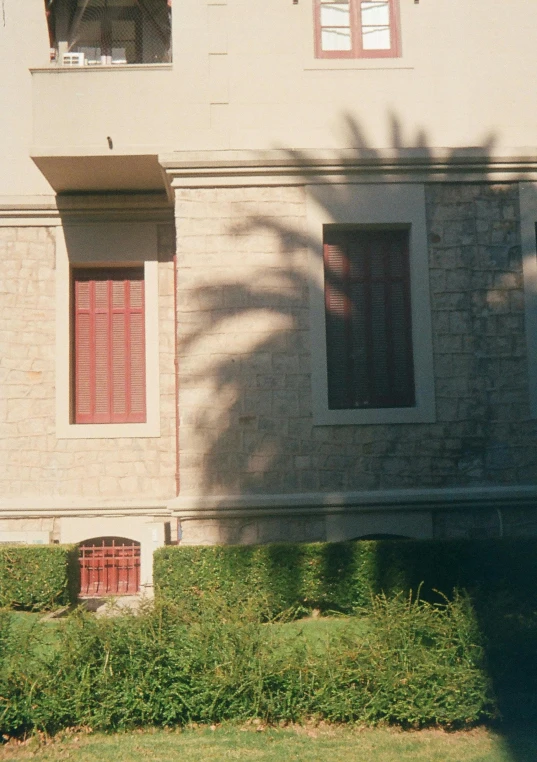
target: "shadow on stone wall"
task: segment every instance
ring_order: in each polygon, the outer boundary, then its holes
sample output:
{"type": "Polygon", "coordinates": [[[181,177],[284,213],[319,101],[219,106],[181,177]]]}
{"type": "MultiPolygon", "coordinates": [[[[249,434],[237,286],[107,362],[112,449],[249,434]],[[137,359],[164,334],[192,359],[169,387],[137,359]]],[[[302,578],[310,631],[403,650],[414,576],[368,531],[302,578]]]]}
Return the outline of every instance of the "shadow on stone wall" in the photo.
{"type": "MultiPolygon", "coordinates": [[[[233,256],[222,254],[222,265],[243,259],[251,278],[241,276],[234,265],[212,282],[209,268],[189,292],[190,301],[204,318],[196,325],[179,325],[179,358],[181,383],[193,389],[212,380],[214,406],[191,416],[188,406],[183,407],[184,423],[196,429],[205,452],[198,452],[196,492],[203,495],[241,495],[415,487],[438,487],[530,483],[537,477],[537,452],[531,444],[537,428],[528,418],[527,374],[517,182],[487,184],[493,139],[476,148],[454,151],[432,170],[434,156],[422,131],[412,143],[404,142],[402,125],[392,116],[392,149],[382,152],[371,147],[356,121],[346,118],[347,146],[331,159],[334,166],[348,166],[350,182],[389,182],[411,159],[426,187],[430,286],[432,312],[437,421],[431,424],[356,426],[314,426],[312,417],[309,306],[312,290],[320,287],[309,278],[308,256],[320,256],[322,232],[314,239],[308,235],[304,221],[304,191],[300,188],[259,188],[225,189],[234,211],[219,234],[237,247],[233,256]],[[197,375],[189,370],[191,357],[207,337],[220,337],[221,347],[197,375]],[[479,182],[451,183],[451,172],[464,161],[470,168],[479,161],[479,182]],[[249,330],[244,351],[232,351],[249,330]]],[[[307,152],[285,152],[319,204],[330,195],[330,206],[342,210],[353,205],[353,185],[330,181],[307,152]]],[[[323,335],[312,340],[324,343],[323,335]]]]}

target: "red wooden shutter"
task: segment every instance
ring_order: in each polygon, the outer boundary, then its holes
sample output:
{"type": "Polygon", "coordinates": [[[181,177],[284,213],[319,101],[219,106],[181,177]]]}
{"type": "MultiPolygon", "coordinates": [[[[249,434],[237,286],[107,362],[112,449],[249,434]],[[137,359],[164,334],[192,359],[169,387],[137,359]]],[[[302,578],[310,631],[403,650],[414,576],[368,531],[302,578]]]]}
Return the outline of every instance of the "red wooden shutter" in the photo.
{"type": "Polygon", "coordinates": [[[144,317],[144,286],[142,270],[88,271],[75,272],[74,281],[75,336],[74,348],[75,360],[75,423],[108,423],[141,422],[146,421],[145,400],[145,340],[144,317]]]}
{"type": "Polygon", "coordinates": [[[411,326],[408,237],[408,230],[358,230],[340,231],[327,229],[324,248],[328,379],[328,400],[330,409],[413,406],[414,402],[414,387],[411,326]]]}

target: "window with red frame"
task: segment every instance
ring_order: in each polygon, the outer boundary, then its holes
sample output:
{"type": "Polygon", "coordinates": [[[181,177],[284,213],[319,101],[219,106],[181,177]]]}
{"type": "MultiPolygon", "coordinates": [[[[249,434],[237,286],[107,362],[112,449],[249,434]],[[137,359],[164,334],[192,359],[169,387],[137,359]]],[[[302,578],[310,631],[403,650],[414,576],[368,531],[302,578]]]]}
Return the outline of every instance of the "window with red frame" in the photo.
{"type": "Polygon", "coordinates": [[[74,374],[74,423],[133,423],[146,421],[144,287],[143,268],[111,270],[78,270],[73,273],[74,297],[73,366],[74,374]]]}
{"type": "Polygon", "coordinates": [[[324,233],[324,253],[328,396],[329,409],[408,407],[414,406],[415,401],[411,324],[409,257],[409,229],[339,229],[326,226],[324,233]]]}
{"type": "Polygon", "coordinates": [[[399,19],[398,0],[314,0],[315,16],[315,54],[317,58],[361,58],[398,57],[400,53],[399,19]]]}

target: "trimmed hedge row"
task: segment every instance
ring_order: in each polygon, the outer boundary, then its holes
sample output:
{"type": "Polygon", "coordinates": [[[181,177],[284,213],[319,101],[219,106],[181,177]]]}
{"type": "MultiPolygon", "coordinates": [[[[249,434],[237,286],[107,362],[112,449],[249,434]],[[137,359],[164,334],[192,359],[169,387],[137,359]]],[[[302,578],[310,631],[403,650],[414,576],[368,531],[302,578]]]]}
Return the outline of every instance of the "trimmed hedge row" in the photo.
{"type": "Polygon", "coordinates": [[[45,610],[76,601],[79,585],[78,551],[74,546],[46,545],[40,546],[5,545],[0,547],[0,607],[28,610],[45,610]]]}
{"type": "Polygon", "coordinates": [[[216,546],[164,547],[154,554],[154,581],[156,592],[161,598],[189,608],[197,608],[206,592],[222,592],[232,601],[238,601],[251,593],[261,596],[274,614],[295,606],[349,612],[369,602],[371,595],[383,592],[389,595],[421,588],[421,597],[436,600],[435,590],[450,595],[455,588],[465,589],[475,595],[481,591],[488,596],[500,591],[514,591],[519,598],[532,598],[537,574],[537,539],[503,539],[499,540],[390,540],[302,544],[280,544],[249,546],[216,546]]]}

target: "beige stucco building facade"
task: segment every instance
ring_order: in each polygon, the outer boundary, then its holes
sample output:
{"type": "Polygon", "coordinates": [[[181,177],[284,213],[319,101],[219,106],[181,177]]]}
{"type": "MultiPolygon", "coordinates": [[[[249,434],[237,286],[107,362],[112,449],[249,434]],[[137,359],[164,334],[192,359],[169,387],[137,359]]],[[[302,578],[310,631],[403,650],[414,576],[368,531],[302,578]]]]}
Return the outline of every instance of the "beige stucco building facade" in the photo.
{"type": "MultiPolygon", "coordinates": [[[[80,542],[99,537],[124,537],[141,544],[141,584],[151,586],[151,552],[166,542],[196,543],[336,540],[385,534],[415,537],[504,536],[537,532],[537,254],[537,151],[533,38],[537,9],[523,0],[363,0],[280,0],[268,5],[260,0],[130,0],[5,0],[0,25],[0,440],[0,542],[80,542]],[[79,349],[77,283],[136,271],[143,282],[143,412],[134,417],[78,418],[79,349]],[[332,347],[328,248],[333,233],[355,252],[373,239],[390,249],[399,230],[405,241],[404,311],[389,294],[399,276],[383,275],[383,318],[375,312],[375,277],[346,275],[344,346],[332,347]],[[400,354],[410,368],[408,401],[353,394],[363,368],[372,388],[393,377],[400,354]],[[338,352],[345,354],[348,402],[333,402],[338,352]],[[368,359],[357,337],[361,330],[356,283],[365,289],[368,359]],[[397,326],[403,321],[408,341],[403,351],[397,326]]],[[[358,269],[357,253],[343,260],[358,269]]]]}

